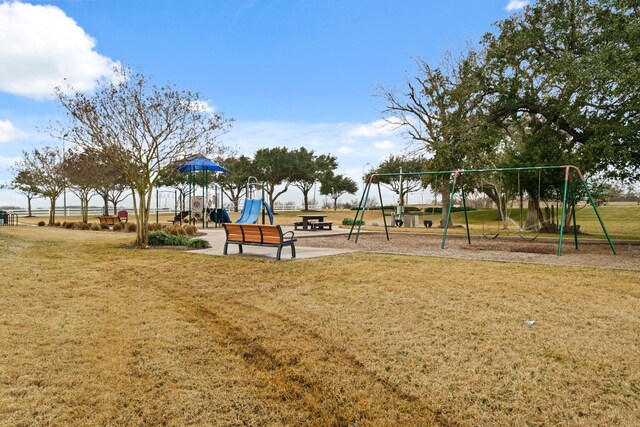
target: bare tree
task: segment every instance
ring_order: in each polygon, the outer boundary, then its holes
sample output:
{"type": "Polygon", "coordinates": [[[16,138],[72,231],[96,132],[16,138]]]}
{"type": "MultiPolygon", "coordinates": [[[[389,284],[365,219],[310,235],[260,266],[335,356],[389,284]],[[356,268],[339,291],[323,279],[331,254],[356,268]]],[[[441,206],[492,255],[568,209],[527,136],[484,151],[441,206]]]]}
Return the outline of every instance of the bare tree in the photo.
{"type": "Polygon", "coordinates": [[[38,189],[38,193],[50,201],[49,225],[54,225],[55,221],[55,211],[57,199],[65,188],[65,178],[61,172],[62,166],[62,156],[60,151],[56,148],[46,146],[41,149],[34,149],[31,153],[23,152],[23,160],[17,164],[18,170],[23,170],[31,176],[34,187],[38,189]]]}
{"type": "Polygon", "coordinates": [[[219,114],[209,112],[204,101],[199,93],[180,89],[171,84],[160,86],[153,84],[142,74],[127,68],[117,70],[118,79],[102,83],[94,93],[70,92],[57,88],[56,92],[58,100],[70,119],[69,139],[83,149],[96,152],[116,168],[123,176],[132,190],[137,227],[136,247],[147,247],[149,212],[153,190],[163,172],[172,167],[188,153],[216,154],[222,151],[216,137],[226,131],[230,123],[219,114]]]}
{"type": "MultiPolygon", "coordinates": [[[[405,90],[402,94],[392,90],[383,90],[381,96],[387,103],[384,113],[391,117],[390,124],[403,129],[416,153],[429,157],[428,170],[454,170],[478,165],[481,154],[494,149],[491,142],[496,140],[493,128],[487,127],[483,107],[484,90],[475,76],[484,60],[482,55],[472,50],[464,56],[455,61],[449,56],[441,67],[432,67],[424,61],[418,61],[419,73],[414,79],[407,80],[405,90]]],[[[451,180],[440,177],[439,191],[442,197],[443,214],[440,223],[444,226],[447,209],[450,203],[451,180]]],[[[423,185],[435,186],[435,175],[432,180],[424,179],[423,185]]]]}
{"type": "Polygon", "coordinates": [[[70,150],[65,155],[61,168],[61,172],[65,178],[69,189],[79,198],[80,202],[82,222],[88,223],[88,204],[93,192],[97,185],[96,175],[97,163],[94,157],[86,153],[70,150]]]}

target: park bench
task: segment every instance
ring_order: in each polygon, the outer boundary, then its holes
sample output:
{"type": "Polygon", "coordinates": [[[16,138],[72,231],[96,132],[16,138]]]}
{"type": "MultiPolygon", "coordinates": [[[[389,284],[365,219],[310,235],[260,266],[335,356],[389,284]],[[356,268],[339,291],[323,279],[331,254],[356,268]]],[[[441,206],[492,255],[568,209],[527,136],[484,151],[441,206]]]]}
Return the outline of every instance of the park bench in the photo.
{"type": "Polygon", "coordinates": [[[286,246],[291,246],[292,258],[296,257],[295,245],[292,231],[284,233],[279,225],[246,224],[224,223],[226,238],[223,252],[224,256],[228,254],[228,244],[236,244],[239,248],[239,253],[243,253],[243,245],[274,247],[277,248],[276,260],[280,260],[282,248],[286,246]]]}
{"type": "Polygon", "coordinates": [[[332,230],[332,222],[313,222],[312,224],[311,222],[312,228],[312,229],[319,230],[323,230],[325,229],[332,230]]]}
{"type": "Polygon", "coordinates": [[[119,224],[121,221],[119,217],[118,216],[102,215],[104,216],[100,216],[96,217],[99,219],[101,225],[102,224],[110,225],[114,225],[117,223],[119,224]]]}

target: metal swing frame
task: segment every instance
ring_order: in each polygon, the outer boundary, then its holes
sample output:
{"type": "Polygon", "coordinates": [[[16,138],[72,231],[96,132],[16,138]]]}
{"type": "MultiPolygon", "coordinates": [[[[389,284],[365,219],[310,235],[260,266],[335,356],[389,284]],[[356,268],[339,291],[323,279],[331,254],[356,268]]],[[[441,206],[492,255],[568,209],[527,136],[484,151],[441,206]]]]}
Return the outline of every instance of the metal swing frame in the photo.
{"type": "MultiPolygon", "coordinates": [[[[355,243],[358,242],[370,189],[374,181],[377,185],[385,231],[386,239],[390,240],[380,185],[380,177],[418,176],[433,175],[443,175],[448,174],[451,178],[451,186],[450,201],[453,201],[457,188],[460,187],[466,229],[467,241],[470,246],[471,240],[468,221],[464,183],[464,175],[491,172],[531,171],[554,170],[564,170],[564,180],[562,206],[558,244],[557,255],[562,256],[562,250],[567,201],[571,201],[573,230],[575,249],[579,249],[576,221],[574,180],[579,180],[597,217],[609,245],[614,255],[617,253],[606,227],[580,169],[572,165],[563,165],[561,166],[552,166],[478,169],[444,171],[410,172],[371,174],[366,182],[347,240],[351,240],[356,225],[358,225],[355,235],[355,243]]],[[[442,239],[441,248],[444,250],[453,202],[449,202],[442,239]]]]}

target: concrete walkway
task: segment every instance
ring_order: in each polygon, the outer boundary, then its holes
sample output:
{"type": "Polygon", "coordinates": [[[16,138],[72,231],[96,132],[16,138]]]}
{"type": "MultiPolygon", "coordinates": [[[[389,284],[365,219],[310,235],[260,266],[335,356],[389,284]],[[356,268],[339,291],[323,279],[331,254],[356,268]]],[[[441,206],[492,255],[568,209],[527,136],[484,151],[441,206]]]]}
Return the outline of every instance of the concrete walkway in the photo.
{"type": "MultiPolygon", "coordinates": [[[[201,238],[208,241],[212,248],[189,251],[189,253],[211,255],[223,256],[224,243],[226,239],[225,233],[223,228],[209,228],[207,229],[199,229],[199,233],[205,233],[201,238]]],[[[229,246],[228,253],[230,257],[237,257],[267,259],[275,260],[277,248],[246,245],[243,246],[244,254],[238,253],[238,246],[234,244],[229,246]]],[[[298,239],[295,245],[296,249],[296,258],[302,259],[329,256],[353,252],[353,250],[328,248],[307,247],[303,246],[306,239],[298,239]]],[[[295,235],[294,238],[306,236],[325,236],[345,234],[347,231],[343,229],[327,231],[310,231],[294,230],[294,226],[281,226],[283,232],[294,231],[295,235]]],[[[282,250],[281,260],[287,260],[291,259],[291,253],[290,248],[286,247],[282,250]]]]}

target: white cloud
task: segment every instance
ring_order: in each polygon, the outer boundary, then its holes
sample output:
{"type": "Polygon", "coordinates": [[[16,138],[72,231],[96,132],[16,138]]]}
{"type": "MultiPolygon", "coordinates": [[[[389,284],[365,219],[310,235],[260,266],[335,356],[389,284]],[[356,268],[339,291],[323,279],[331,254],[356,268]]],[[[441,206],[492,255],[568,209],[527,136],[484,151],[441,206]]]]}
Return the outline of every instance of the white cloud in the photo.
{"type": "Polygon", "coordinates": [[[338,148],[337,152],[340,154],[350,154],[354,152],[354,149],[346,146],[342,146],[338,148]]]}
{"type": "Polygon", "coordinates": [[[4,168],[7,169],[15,165],[18,161],[22,160],[22,157],[8,157],[0,156],[0,169],[4,168]]]}
{"type": "Polygon", "coordinates": [[[357,137],[373,138],[392,134],[397,131],[397,125],[393,123],[397,120],[395,118],[379,120],[366,124],[360,124],[348,133],[348,137],[359,138],[357,137]]]}
{"type": "Polygon", "coordinates": [[[111,74],[115,63],[110,59],[95,52],[96,43],[77,23],[57,7],[48,5],[34,5],[15,1],[0,3],[0,91],[37,99],[50,97],[55,86],[67,84],[78,90],[89,90],[94,87],[97,79],[111,74]]]}
{"type": "Polygon", "coordinates": [[[22,138],[26,137],[28,134],[18,129],[8,120],[0,120],[0,144],[10,142],[22,138]]]}
{"type": "Polygon", "coordinates": [[[523,8],[529,4],[529,0],[510,0],[505,9],[508,11],[518,10],[523,8]]]}
{"type": "Polygon", "coordinates": [[[395,148],[395,144],[392,142],[388,140],[383,140],[385,141],[379,141],[374,143],[374,147],[380,150],[391,150],[395,148]]]}

